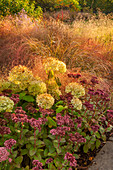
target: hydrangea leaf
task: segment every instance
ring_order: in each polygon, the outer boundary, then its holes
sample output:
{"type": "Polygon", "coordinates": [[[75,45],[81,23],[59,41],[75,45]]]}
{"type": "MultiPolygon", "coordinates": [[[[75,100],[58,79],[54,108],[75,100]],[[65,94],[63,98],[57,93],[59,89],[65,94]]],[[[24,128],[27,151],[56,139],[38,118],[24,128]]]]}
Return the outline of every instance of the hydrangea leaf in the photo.
{"type": "Polygon", "coordinates": [[[25,97],[24,95],[22,99],[28,102],[34,102],[36,100],[32,97],[34,96],[26,95],[25,97]]]}
{"type": "Polygon", "coordinates": [[[50,117],[47,117],[48,121],[48,125],[50,128],[54,126],[57,127],[57,125],[55,121],[50,117]]]}

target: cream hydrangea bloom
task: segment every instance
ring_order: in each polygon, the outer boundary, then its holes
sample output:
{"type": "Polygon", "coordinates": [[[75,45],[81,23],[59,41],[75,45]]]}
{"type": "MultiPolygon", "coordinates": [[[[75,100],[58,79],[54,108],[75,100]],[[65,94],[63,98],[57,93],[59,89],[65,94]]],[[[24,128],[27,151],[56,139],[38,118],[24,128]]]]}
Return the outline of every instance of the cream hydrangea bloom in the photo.
{"type": "Polygon", "coordinates": [[[50,57],[48,58],[45,60],[44,59],[43,66],[44,64],[44,69],[48,72],[52,70],[54,73],[62,73],[66,72],[66,66],[64,62],[63,64],[63,62],[58,60],[58,59],[50,57]]]}
{"type": "Polygon", "coordinates": [[[15,66],[14,69],[13,67],[9,73],[8,80],[13,83],[19,85],[20,89],[25,90],[23,89],[27,88],[28,84],[33,78],[32,70],[31,72],[27,67],[20,65],[19,66],[15,66]]]}
{"type": "Polygon", "coordinates": [[[40,94],[48,92],[47,91],[46,84],[43,82],[39,80],[40,81],[35,80],[33,81],[32,81],[29,83],[28,90],[30,94],[35,95],[33,96],[40,94]]]}
{"type": "Polygon", "coordinates": [[[85,95],[85,90],[83,86],[75,82],[71,82],[73,83],[70,83],[66,86],[65,91],[67,93],[71,92],[72,95],[77,97],[78,98],[85,95]]]}
{"type": "Polygon", "coordinates": [[[12,110],[14,106],[14,102],[8,97],[4,96],[0,96],[0,113],[1,111],[12,112],[12,110]]]}
{"type": "Polygon", "coordinates": [[[80,110],[82,109],[82,101],[79,99],[75,97],[73,97],[73,100],[72,98],[71,102],[75,109],[80,110]]]}
{"type": "Polygon", "coordinates": [[[49,94],[46,93],[44,94],[37,95],[36,101],[39,107],[40,106],[43,108],[47,109],[51,108],[54,103],[54,98],[49,94]]]}

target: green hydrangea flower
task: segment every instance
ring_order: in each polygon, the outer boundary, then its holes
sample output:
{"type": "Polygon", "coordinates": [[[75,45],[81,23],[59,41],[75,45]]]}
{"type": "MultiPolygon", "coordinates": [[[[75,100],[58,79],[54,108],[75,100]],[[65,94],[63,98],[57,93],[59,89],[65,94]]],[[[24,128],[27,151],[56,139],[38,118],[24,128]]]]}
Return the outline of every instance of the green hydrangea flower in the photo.
{"type": "Polygon", "coordinates": [[[8,97],[4,96],[0,96],[0,112],[4,111],[8,112],[12,112],[12,110],[14,106],[14,102],[8,97]]]}
{"type": "Polygon", "coordinates": [[[49,109],[53,106],[54,102],[54,98],[49,94],[46,93],[44,94],[37,95],[36,100],[36,101],[38,105],[39,106],[40,106],[45,109],[49,109]]]}
{"type": "Polygon", "coordinates": [[[14,69],[13,67],[9,73],[8,80],[13,83],[17,85],[18,85],[21,90],[25,90],[28,86],[29,82],[33,80],[34,76],[33,78],[32,70],[31,72],[27,67],[20,65],[19,66],[15,66],[14,69]]]}
{"type": "Polygon", "coordinates": [[[6,89],[10,89],[11,85],[11,82],[7,81],[9,80],[1,79],[0,82],[0,92],[1,92],[6,89]]]}
{"type": "Polygon", "coordinates": [[[70,83],[66,86],[65,91],[67,93],[71,92],[72,95],[78,98],[85,95],[85,90],[83,86],[75,82],[71,82],[73,83],[70,83]]]}
{"type": "Polygon", "coordinates": [[[60,61],[57,59],[50,57],[48,58],[43,62],[44,68],[48,74],[49,71],[53,71],[55,73],[65,73],[66,71],[66,67],[65,63],[64,63],[61,61],[60,61]]]}
{"type": "Polygon", "coordinates": [[[46,84],[43,82],[39,80],[40,81],[35,80],[33,82],[32,80],[29,84],[28,91],[30,94],[35,96],[39,94],[46,93],[47,91],[46,84]]]}
{"type": "Polygon", "coordinates": [[[73,97],[73,100],[72,98],[71,102],[75,109],[80,110],[82,109],[82,101],[79,99],[75,97],[73,97]]]}

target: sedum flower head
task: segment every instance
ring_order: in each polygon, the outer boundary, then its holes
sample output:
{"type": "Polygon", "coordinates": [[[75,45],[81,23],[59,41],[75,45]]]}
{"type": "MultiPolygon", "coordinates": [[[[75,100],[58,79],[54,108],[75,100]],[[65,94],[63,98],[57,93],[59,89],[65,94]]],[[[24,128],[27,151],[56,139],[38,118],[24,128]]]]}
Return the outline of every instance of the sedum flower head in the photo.
{"type": "Polygon", "coordinates": [[[9,73],[8,80],[13,83],[17,85],[19,85],[20,89],[25,90],[23,89],[27,88],[28,84],[33,78],[32,70],[31,72],[27,67],[20,65],[19,66],[15,66],[14,69],[13,67],[9,73]]]}
{"type": "Polygon", "coordinates": [[[14,106],[14,102],[8,97],[4,96],[0,96],[0,113],[1,111],[12,112],[13,106],[14,106]]]}
{"type": "Polygon", "coordinates": [[[58,60],[58,59],[50,57],[46,59],[43,64],[46,71],[48,72],[52,70],[54,73],[62,73],[66,72],[66,66],[64,62],[63,64],[63,62],[58,60]]]}
{"type": "Polygon", "coordinates": [[[33,96],[40,94],[48,92],[47,91],[46,84],[43,82],[39,80],[40,81],[35,80],[33,82],[32,80],[29,84],[28,90],[30,94],[35,95],[33,96]]]}
{"type": "Polygon", "coordinates": [[[5,147],[0,147],[0,162],[7,160],[10,154],[5,147]]]}
{"type": "Polygon", "coordinates": [[[75,109],[76,108],[77,110],[81,110],[82,108],[82,104],[81,100],[75,97],[73,97],[73,100],[72,98],[71,102],[75,109]]]}
{"type": "Polygon", "coordinates": [[[36,101],[38,104],[38,106],[42,106],[40,107],[47,109],[51,108],[54,103],[54,99],[50,94],[44,93],[46,94],[41,94],[37,96],[36,101]]]}
{"type": "Polygon", "coordinates": [[[70,91],[72,95],[78,98],[85,95],[85,90],[83,86],[75,82],[71,82],[73,83],[69,83],[66,87],[65,91],[66,93],[70,93],[70,91]]]}

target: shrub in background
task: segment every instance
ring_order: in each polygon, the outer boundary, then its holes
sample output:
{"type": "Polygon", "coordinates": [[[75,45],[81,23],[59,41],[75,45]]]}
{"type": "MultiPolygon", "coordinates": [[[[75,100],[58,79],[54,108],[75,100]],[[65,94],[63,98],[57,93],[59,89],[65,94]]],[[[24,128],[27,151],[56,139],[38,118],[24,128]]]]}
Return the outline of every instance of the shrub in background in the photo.
{"type": "Polygon", "coordinates": [[[42,16],[42,11],[41,7],[37,6],[35,9],[35,1],[31,2],[30,0],[12,0],[14,1],[10,0],[1,0],[0,5],[0,10],[1,8],[0,12],[0,16],[6,16],[12,14],[12,15],[16,14],[22,10],[23,8],[27,13],[27,14],[34,17],[38,17],[42,16]]]}
{"type": "Polygon", "coordinates": [[[80,9],[79,2],[78,0],[36,0],[36,4],[40,6],[45,10],[53,11],[57,9],[68,9],[79,10],[80,9]]]}

